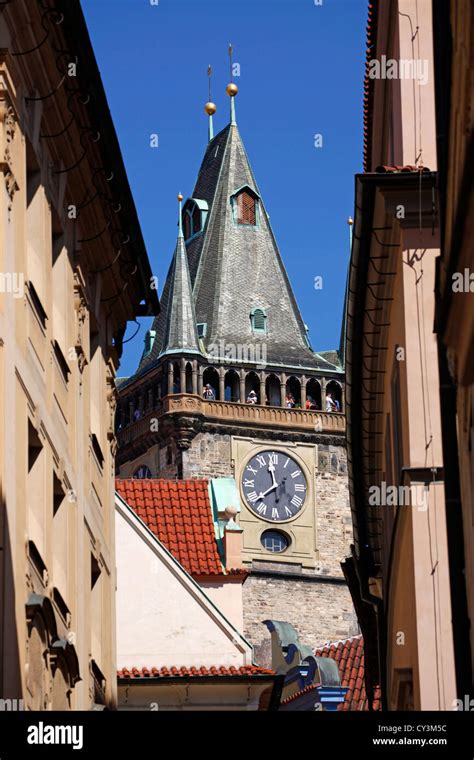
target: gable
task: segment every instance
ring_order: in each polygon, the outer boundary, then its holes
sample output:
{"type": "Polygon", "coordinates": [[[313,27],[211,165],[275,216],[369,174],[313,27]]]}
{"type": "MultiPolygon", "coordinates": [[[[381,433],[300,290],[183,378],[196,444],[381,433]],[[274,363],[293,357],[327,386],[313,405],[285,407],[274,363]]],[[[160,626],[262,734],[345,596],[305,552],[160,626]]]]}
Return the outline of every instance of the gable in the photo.
{"type": "Polygon", "coordinates": [[[229,621],[170,553],[117,494],[116,498],[117,614],[117,668],[149,667],[151,663],[158,667],[211,667],[215,665],[239,667],[252,664],[252,647],[229,621]]]}

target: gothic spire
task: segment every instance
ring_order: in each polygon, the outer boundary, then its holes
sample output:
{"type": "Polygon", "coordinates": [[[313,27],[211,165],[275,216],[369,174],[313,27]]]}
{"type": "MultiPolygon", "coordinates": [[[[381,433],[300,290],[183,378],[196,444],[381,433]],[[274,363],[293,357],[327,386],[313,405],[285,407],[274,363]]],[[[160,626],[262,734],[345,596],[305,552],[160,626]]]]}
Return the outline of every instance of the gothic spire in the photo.
{"type": "Polygon", "coordinates": [[[190,353],[200,353],[199,343],[193,301],[192,290],[182,224],[182,202],[183,196],[178,194],[179,208],[178,237],[172,262],[165,287],[166,294],[166,303],[163,303],[165,299],[165,292],[162,300],[162,310],[157,320],[157,337],[162,336],[162,346],[160,355],[185,352],[190,353]]]}

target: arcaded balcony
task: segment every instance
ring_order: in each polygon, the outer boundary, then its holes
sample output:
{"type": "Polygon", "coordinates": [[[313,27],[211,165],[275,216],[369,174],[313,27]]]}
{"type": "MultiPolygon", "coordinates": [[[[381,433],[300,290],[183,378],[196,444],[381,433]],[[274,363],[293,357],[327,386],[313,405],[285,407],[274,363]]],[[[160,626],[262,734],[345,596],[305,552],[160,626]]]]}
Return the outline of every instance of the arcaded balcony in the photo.
{"type": "Polygon", "coordinates": [[[337,412],[325,412],[302,409],[267,406],[226,401],[206,400],[195,394],[173,394],[161,399],[157,408],[145,414],[117,432],[119,448],[124,448],[142,438],[158,433],[161,420],[167,415],[183,414],[193,416],[203,416],[209,422],[234,424],[257,430],[263,428],[274,428],[311,433],[345,434],[345,415],[337,412]]]}

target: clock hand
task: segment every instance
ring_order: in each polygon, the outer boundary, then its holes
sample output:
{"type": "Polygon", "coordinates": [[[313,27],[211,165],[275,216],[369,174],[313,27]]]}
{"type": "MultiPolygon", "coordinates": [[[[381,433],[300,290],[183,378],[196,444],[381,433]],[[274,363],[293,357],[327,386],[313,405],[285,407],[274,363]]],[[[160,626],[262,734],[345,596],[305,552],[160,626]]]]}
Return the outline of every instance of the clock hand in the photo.
{"type": "Polygon", "coordinates": [[[269,464],[268,468],[271,473],[272,477],[273,485],[279,485],[276,483],[275,472],[275,466],[273,463],[269,463],[269,464]]]}
{"type": "Polygon", "coordinates": [[[259,497],[257,498],[261,499],[273,490],[278,487],[278,484],[275,482],[271,487],[264,492],[259,494],[259,497]]]}
{"type": "MultiPolygon", "coordinates": [[[[285,488],[286,476],[279,485],[278,488],[281,486],[283,487],[283,490],[285,490],[285,488]]],[[[277,489],[277,493],[275,495],[275,503],[278,503],[280,498],[278,494],[279,494],[279,491],[277,489]]]]}
{"type": "Polygon", "coordinates": [[[264,492],[260,493],[258,499],[262,499],[269,493],[276,488],[278,488],[278,484],[275,477],[275,467],[273,463],[269,463],[268,468],[268,469],[272,476],[272,486],[264,492]]]}

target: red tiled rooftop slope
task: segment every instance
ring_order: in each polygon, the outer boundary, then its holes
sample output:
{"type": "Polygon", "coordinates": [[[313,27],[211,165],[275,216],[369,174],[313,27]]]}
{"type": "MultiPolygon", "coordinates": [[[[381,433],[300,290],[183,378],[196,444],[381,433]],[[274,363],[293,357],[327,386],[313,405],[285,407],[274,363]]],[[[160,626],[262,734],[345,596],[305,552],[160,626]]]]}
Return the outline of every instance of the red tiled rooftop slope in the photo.
{"type": "MultiPolygon", "coordinates": [[[[349,687],[344,702],[337,708],[344,711],[363,710],[369,709],[364,680],[364,644],[362,634],[342,641],[325,645],[317,649],[315,655],[321,657],[328,657],[336,661],[340,673],[342,686],[349,687]]],[[[373,710],[381,710],[381,698],[380,689],[378,685],[374,690],[373,710]]]]}
{"type": "Polygon", "coordinates": [[[139,668],[133,667],[129,669],[123,668],[117,671],[118,678],[152,678],[181,677],[185,678],[194,677],[225,676],[237,676],[274,675],[273,671],[253,665],[234,667],[236,666],[185,667],[163,667],[139,668]]]}
{"type": "Polygon", "coordinates": [[[208,481],[197,479],[181,481],[174,481],[162,479],[116,479],[116,489],[119,494],[189,573],[196,576],[220,575],[225,574],[218,551],[208,491],[208,481]]]}

